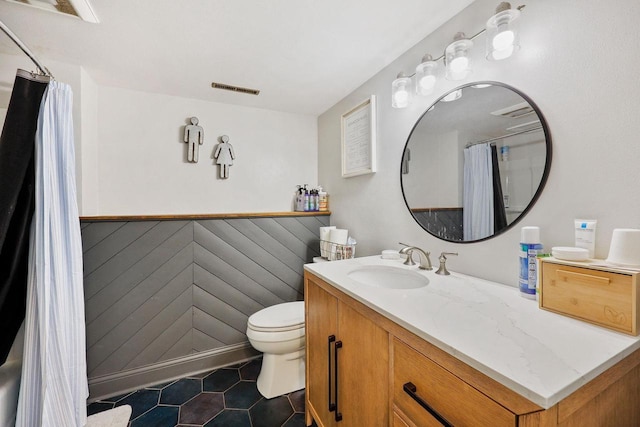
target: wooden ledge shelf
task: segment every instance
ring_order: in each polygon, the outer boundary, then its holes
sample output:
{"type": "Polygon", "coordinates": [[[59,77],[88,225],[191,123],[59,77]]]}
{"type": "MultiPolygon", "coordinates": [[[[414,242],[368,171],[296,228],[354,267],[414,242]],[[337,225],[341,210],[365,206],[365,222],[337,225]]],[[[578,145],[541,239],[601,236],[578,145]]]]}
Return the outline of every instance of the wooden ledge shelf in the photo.
{"type": "Polygon", "coordinates": [[[264,217],[268,218],[281,217],[300,217],[327,216],[331,215],[331,211],[321,212],[317,211],[311,212],[301,212],[296,211],[292,212],[270,212],[248,213],[231,213],[209,214],[172,214],[152,215],[118,215],[96,216],[81,216],[79,221],[148,221],[171,220],[196,220],[219,219],[242,218],[253,218],[264,217]]]}

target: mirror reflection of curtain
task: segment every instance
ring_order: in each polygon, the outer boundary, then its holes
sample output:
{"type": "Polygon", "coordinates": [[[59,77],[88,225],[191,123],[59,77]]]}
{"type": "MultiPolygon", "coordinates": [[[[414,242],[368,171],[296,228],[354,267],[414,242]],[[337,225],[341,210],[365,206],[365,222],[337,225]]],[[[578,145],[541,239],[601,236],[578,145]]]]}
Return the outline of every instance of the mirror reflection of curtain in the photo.
{"type": "Polygon", "coordinates": [[[492,181],[493,187],[494,221],[494,231],[498,232],[503,229],[508,225],[506,212],[502,188],[502,184],[499,167],[497,149],[495,145],[491,145],[491,150],[493,177],[492,181]]]}
{"type": "Polygon", "coordinates": [[[473,145],[464,149],[464,171],[463,200],[463,232],[464,240],[478,240],[493,235],[494,231],[494,202],[493,179],[493,168],[490,144],[484,143],[473,145]]]}

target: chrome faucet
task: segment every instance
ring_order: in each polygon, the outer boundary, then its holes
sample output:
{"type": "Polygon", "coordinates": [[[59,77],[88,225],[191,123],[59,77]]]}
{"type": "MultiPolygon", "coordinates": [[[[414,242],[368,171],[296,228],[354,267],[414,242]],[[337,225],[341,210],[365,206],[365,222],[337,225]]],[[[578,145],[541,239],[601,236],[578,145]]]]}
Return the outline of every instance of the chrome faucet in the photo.
{"type": "Polygon", "coordinates": [[[439,267],[437,271],[436,270],[436,274],[443,275],[450,275],[450,272],[447,270],[446,265],[446,259],[447,261],[446,255],[453,255],[457,256],[459,254],[457,253],[442,252],[439,258],[439,267]]]}
{"type": "Polygon", "coordinates": [[[419,268],[425,270],[433,270],[433,268],[429,257],[431,252],[427,252],[417,247],[404,244],[400,242],[400,244],[406,246],[398,252],[407,256],[407,257],[404,263],[406,265],[415,265],[413,258],[413,252],[415,251],[419,253],[420,261],[419,268]]]}

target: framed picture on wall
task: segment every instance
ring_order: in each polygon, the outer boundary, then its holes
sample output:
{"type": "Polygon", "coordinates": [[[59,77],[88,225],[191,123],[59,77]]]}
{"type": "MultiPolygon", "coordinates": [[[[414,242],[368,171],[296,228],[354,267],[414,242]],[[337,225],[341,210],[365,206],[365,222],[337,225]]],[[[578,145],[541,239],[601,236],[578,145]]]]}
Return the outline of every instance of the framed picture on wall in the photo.
{"type": "Polygon", "coordinates": [[[342,173],[342,177],[346,178],[376,172],[376,115],[375,96],[373,95],[357,105],[341,116],[342,173]]]}

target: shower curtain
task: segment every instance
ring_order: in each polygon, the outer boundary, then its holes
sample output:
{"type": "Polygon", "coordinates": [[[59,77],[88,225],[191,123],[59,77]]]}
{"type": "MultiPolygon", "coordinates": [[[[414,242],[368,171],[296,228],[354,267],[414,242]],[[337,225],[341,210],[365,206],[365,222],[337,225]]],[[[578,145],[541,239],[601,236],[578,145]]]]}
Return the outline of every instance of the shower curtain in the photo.
{"type": "Polygon", "coordinates": [[[494,211],[493,174],[491,148],[488,144],[476,144],[464,149],[463,218],[463,232],[464,240],[478,240],[494,234],[494,211]]]}
{"type": "Polygon", "coordinates": [[[29,233],[34,207],[34,180],[33,157],[37,120],[42,97],[50,79],[32,75],[26,71],[19,70],[16,76],[0,140],[0,326],[2,330],[0,342],[0,364],[4,363],[25,315],[26,288],[28,265],[29,233]]]}
{"type": "Polygon", "coordinates": [[[25,346],[16,427],[47,426],[80,427],[86,425],[86,401],[88,394],[86,370],[85,329],[81,240],[76,198],[74,141],[72,119],[72,93],[68,85],[54,81],[49,84],[40,107],[35,144],[35,209],[31,229],[25,329],[25,346]]]}

